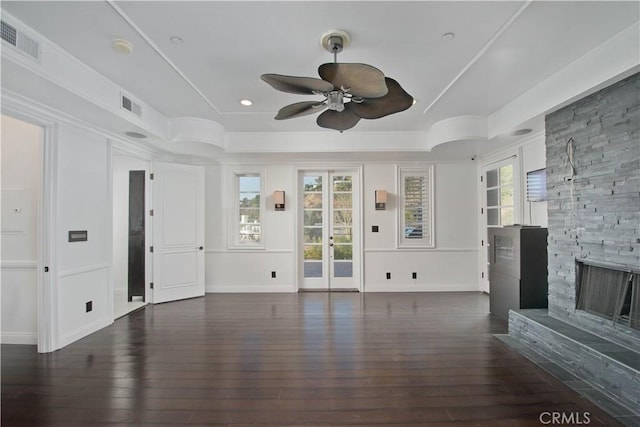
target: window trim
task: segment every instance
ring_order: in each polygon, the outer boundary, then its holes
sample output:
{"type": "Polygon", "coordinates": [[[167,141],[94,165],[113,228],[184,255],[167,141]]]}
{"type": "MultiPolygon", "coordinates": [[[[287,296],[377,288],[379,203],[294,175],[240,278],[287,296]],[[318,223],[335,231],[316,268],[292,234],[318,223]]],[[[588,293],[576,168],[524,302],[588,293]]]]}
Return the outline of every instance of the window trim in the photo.
{"type": "Polygon", "coordinates": [[[426,165],[396,165],[396,192],[398,196],[397,202],[396,231],[397,234],[396,245],[397,249],[412,248],[435,248],[435,237],[434,232],[435,228],[434,195],[434,164],[426,165]],[[405,212],[404,203],[404,178],[408,176],[419,176],[427,179],[427,196],[426,205],[429,212],[426,227],[428,234],[419,239],[407,239],[404,234],[404,216],[405,212]]]}
{"type": "Polygon", "coordinates": [[[265,249],[265,174],[264,167],[248,167],[246,168],[233,168],[230,172],[229,176],[232,181],[232,191],[229,197],[230,203],[230,208],[229,229],[231,233],[228,239],[229,245],[229,249],[238,250],[246,250],[265,249]],[[259,210],[260,220],[260,241],[247,241],[239,239],[240,231],[240,224],[239,220],[240,212],[239,200],[238,200],[240,189],[240,177],[245,176],[256,176],[260,178],[260,206],[259,210]]]}

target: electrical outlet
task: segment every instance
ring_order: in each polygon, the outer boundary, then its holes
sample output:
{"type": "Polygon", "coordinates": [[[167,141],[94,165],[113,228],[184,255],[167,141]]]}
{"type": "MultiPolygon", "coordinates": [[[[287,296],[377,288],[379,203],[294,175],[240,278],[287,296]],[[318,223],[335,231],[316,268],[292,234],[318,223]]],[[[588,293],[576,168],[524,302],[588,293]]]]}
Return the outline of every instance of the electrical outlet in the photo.
{"type": "Polygon", "coordinates": [[[417,279],[417,272],[412,272],[412,279],[417,279]]]}
{"type": "Polygon", "coordinates": [[[271,273],[271,277],[274,278],[276,278],[276,271],[272,271],[271,273]]]}
{"type": "Polygon", "coordinates": [[[87,313],[92,311],[92,301],[88,301],[87,303],[86,301],[86,311],[87,313]]]}
{"type": "Polygon", "coordinates": [[[391,279],[391,274],[392,273],[388,272],[386,274],[386,279],[389,280],[391,279]]]}

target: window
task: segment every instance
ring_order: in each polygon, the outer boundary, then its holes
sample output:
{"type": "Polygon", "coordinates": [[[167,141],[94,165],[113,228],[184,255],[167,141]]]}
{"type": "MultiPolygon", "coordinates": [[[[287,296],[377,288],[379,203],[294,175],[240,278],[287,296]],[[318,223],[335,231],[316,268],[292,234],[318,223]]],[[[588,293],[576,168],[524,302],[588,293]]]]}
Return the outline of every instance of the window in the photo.
{"type": "Polygon", "coordinates": [[[434,247],[433,230],[433,165],[424,167],[398,167],[399,194],[398,247],[434,247]]]}
{"type": "Polygon", "coordinates": [[[235,182],[234,188],[233,207],[234,236],[232,246],[239,248],[245,248],[263,247],[263,230],[262,225],[264,204],[262,199],[262,173],[258,172],[242,172],[234,171],[233,175],[235,182]]]}
{"type": "Polygon", "coordinates": [[[501,226],[514,224],[515,219],[514,208],[514,168],[512,163],[500,167],[486,171],[486,195],[487,217],[487,226],[501,226]]]}
{"type": "Polygon", "coordinates": [[[532,202],[547,201],[546,178],[546,170],[545,168],[528,172],[527,173],[527,201],[532,202]]]}

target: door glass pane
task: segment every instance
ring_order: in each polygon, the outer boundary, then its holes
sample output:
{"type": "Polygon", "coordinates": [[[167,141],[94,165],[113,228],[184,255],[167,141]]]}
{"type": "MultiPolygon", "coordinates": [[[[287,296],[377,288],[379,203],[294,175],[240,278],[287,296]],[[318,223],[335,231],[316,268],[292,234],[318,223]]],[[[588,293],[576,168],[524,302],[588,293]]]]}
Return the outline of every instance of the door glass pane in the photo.
{"type": "Polygon", "coordinates": [[[500,168],[500,177],[499,181],[501,186],[504,185],[513,183],[513,169],[512,165],[508,165],[500,168]]]}
{"type": "Polygon", "coordinates": [[[338,228],[334,229],[333,238],[334,236],[334,241],[336,244],[341,243],[347,243],[351,244],[352,242],[352,228],[350,227],[346,227],[344,228],[338,228]]]}
{"type": "Polygon", "coordinates": [[[497,208],[493,209],[487,209],[487,225],[490,226],[499,226],[500,224],[499,210],[500,209],[497,208]]]}
{"type": "Polygon", "coordinates": [[[322,245],[306,244],[304,247],[304,259],[307,260],[322,260],[322,245]]]}
{"type": "Polygon", "coordinates": [[[352,197],[351,193],[334,193],[334,197],[333,206],[335,208],[349,208],[349,210],[352,206],[352,197]]]}
{"type": "Polygon", "coordinates": [[[495,168],[494,170],[487,171],[486,175],[486,179],[487,183],[486,182],[487,187],[494,187],[498,186],[498,172],[495,168]]]}
{"type": "Polygon", "coordinates": [[[322,244],[322,233],[323,231],[321,227],[304,227],[304,243],[315,243],[322,244]]]}
{"type": "Polygon", "coordinates": [[[500,205],[504,206],[505,205],[513,205],[513,187],[511,186],[507,186],[505,187],[501,187],[500,190],[500,205]]]}
{"type": "Polygon", "coordinates": [[[502,225],[509,225],[513,224],[514,220],[514,212],[513,208],[503,208],[500,210],[501,224],[502,225]]]}
{"type": "Polygon", "coordinates": [[[342,277],[346,278],[353,277],[353,262],[349,261],[345,262],[345,261],[339,262],[341,261],[334,261],[334,277],[342,277]]]}
{"type": "Polygon", "coordinates": [[[314,208],[319,209],[317,208],[322,208],[322,194],[320,193],[305,193],[304,196],[304,208],[314,208]]]}
{"type": "Polygon", "coordinates": [[[498,206],[499,204],[499,200],[498,198],[499,190],[497,188],[493,189],[487,190],[487,206],[498,206]]]}
{"type": "Polygon", "coordinates": [[[350,209],[348,210],[342,210],[334,211],[333,218],[334,226],[352,226],[352,210],[350,209]]]}
{"type": "Polygon", "coordinates": [[[304,278],[322,278],[322,261],[316,262],[304,261],[304,278]]]}
{"type": "Polygon", "coordinates": [[[322,211],[305,210],[304,213],[304,225],[307,226],[321,226],[322,224],[322,211]]]}
{"type": "Polygon", "coordinates": [[[322,176],[316,175],[311,176],[304,176],[303,181],[304,187],[304,191],[307,192],[313,191],[318,192],[322,192],[322,176]]]}
{"type": "Polygon", "coordinates": [[[352,260],[353,256],[352,255],[352,245],[348,244],[334,244],[334,259],[337,260],[352,260]]]}
{"type": "Polygon", "coordinates": [[[350,192],[352,191],[352,176],[333,176],[333,192],[339,192],[343,191],[350,192]]]}

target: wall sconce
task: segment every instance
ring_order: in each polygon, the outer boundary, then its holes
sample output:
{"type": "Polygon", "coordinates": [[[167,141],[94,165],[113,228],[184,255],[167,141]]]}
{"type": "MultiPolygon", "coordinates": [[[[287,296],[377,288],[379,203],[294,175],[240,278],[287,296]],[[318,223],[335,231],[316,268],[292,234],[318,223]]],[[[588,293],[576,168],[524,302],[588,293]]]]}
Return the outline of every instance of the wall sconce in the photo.
{"type": "Polygon", "coordinates": [[[378,210],[385,210],[387,201],[387,191],[383,190],[376,190],[375,193],[375,209],[378,210]]]}
{"type": "Polygon", "coordinates": [[[284,211],[285,209],[285,191],[274,191],[273,193],[273,197],[275,205],[275,211],[284,211]]]}

